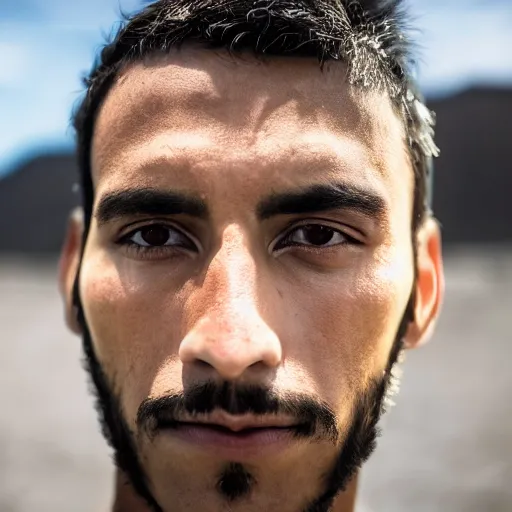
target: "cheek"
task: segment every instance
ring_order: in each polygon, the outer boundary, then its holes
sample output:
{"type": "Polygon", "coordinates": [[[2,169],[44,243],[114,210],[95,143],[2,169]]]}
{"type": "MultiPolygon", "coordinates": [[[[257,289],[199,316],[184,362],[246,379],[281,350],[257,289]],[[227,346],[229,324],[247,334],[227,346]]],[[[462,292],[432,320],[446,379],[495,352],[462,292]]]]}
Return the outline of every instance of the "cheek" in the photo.
{"type": "Polygon", "coordinates": [[[295,323],[284,336],[287,358],[299,363],[316,384],[318,394],[339,410],[345,410],[371,379],[381,375],[387,364],[391,348],[394,341],[410,295],[413,277],[412,259],[390,263],[380,262],[361,271],[339,276],[334,281],[331,276],[317,280],[309,293],[291,294],[295,298],[292,306],[295,323]]]}
{"type": "MultiPolygon", "coordinates": [[[[118,395],[122,396],[123,407],[130,418],[134,418],[137,409],[141,402],[150,395],[156,375],[162,366],[166,366],[177,357],[180,336],[179,327],[179,312],[165,298],[153,280],[135,279],[136,272],[125,267],[121,269],[106,257],[96,256],[83,261],[80,280],[81,296],[85,315],[92,338],[95,352],[111,384],[118,395]]],[[[178,388],[181,387],[181,374],[178,368],[175,378],[178,388]]],[[[172,388],[169,374],[166,383],[172,388]]],[[[171,366],[176,366],[175,360],[171,366]]]]}

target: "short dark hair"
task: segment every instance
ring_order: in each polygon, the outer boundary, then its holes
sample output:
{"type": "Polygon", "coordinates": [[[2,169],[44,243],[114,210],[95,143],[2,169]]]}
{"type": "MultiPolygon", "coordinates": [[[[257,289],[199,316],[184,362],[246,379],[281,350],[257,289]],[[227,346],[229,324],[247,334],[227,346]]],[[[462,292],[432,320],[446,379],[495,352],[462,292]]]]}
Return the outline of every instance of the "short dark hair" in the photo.
{"type": "Polygon", "coordinates": [[[224,48],[231,52],[251,51],[256,55],[280,55],[307,56],[317,58],[321,66],[326,60],[338,60],[347,64],[347,79],[350,84],[363,88],[387,92],[404,123],[410,157],[414,173],[414,201],[412,227],[414,234],[427,213],[427,188],[431,158],[439,153],[434,143],[434,116],[425,106],[412,78],[413,59],[411,53],[411,45],[406,36],[406,18],[401,0],[159,0],[151,3],[135,15],[127,16],[112,40],[105,45],[91,71],[85,79],[86,93],[74,116],[73,121],[77,136],[78,159],[86,233],[91,219],[94,196],[91,174],[91,146],[95,121],[101,105],[119,73],[129,64],[157,52],[164,53],[187,42],[199,42],[207,47],[224,48]]]}

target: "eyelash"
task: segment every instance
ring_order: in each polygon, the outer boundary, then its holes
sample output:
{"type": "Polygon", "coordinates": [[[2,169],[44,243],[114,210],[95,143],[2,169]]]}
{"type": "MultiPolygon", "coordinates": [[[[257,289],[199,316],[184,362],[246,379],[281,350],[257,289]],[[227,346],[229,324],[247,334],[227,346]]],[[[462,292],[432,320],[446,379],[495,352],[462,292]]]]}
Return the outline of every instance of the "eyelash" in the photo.
{"type": "Polygon", "coordinates": [[[140,257],[157,258],[161,256],[168,256],[171,254],[185,251],[188,253],[194,252],[193,250],[179,245],[143,246],[130,240],[132,238],[138,233],[144,230],[152,227],[163,228],[173,232],[184,238],[189,240],[190,244],[195,246],[195,253],[199,252],[198,245],[191,237],[175,226],[162,223],[154,223],[141,226],[122,236],[116,243],[130,251],[134,251],[137,256],[140,257]]]}
{"type": "MultiPolygon", "coordinates": [[[[272,251],[279,251],[289,248],[300,247],[310,252],[316,252],[329,250],[340,246],[351,245],[362,245],[362,242],[351,236],[345,232],[330,226],[319,222],[310,222],[305,224],[295,225],[291,227],[280,237],[272,245],[272,251]],[[284,246],[279,247],[301,229],[304,229],[313,226],[322,227],[342,236],[346,241],[325,247],[291,242],[284,246]]],[[[141,226],[124,235],[115,243],[135,252],[138,257],[157,258],[161,256],[169,256],[170,253],[185,252],[189,253],[194,252],[190,249],[179,245],[144,246],[130,240],[138,233],[145,229],[156,227],[172,230],[180,236],[189,240],[190,244],[195,246],[195,252],[199,253],[198,244],[193,239],[178,228],[171,225],[155,223],[141,226]]]]}

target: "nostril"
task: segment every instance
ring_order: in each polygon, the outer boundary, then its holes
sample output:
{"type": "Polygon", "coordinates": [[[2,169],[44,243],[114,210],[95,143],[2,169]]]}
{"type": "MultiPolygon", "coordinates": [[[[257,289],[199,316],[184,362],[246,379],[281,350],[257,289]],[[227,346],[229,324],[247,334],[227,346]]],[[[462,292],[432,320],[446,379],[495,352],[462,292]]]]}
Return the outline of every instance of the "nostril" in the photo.
{"type": "Polygon", "coordinates": [[[199,369],[204,370],[208,370],[213,368],[213,365],[204,360],[200,359],[197,359],[195,362],[196,365],[199,369]]]}

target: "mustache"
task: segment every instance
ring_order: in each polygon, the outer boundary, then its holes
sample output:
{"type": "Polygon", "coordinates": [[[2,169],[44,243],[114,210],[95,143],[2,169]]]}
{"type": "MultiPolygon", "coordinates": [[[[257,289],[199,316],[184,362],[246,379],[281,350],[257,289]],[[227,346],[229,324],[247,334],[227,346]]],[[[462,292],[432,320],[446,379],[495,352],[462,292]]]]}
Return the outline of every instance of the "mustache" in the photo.
{"type": "Polygon", "coordinates": [[[139,431],[146,431],[152,438],[162,429],[168,429],[177,426],[184,415],[192,416],[211,413],[217,409],[234,416],[247,414],[258,415],[284,415],[292,417],[297,424],[294,430],[296,437],[325,439],[335,443],[339,438],[336,416],[328,404],[305,394],[297,393],[278,394],[273,390],[262,386],[237,384],[230,382],[215,382],[211,381],[191,386],[182,392],[170,394],[161,397],[145,399],[138,408],[136,423],[139,431]]]}

